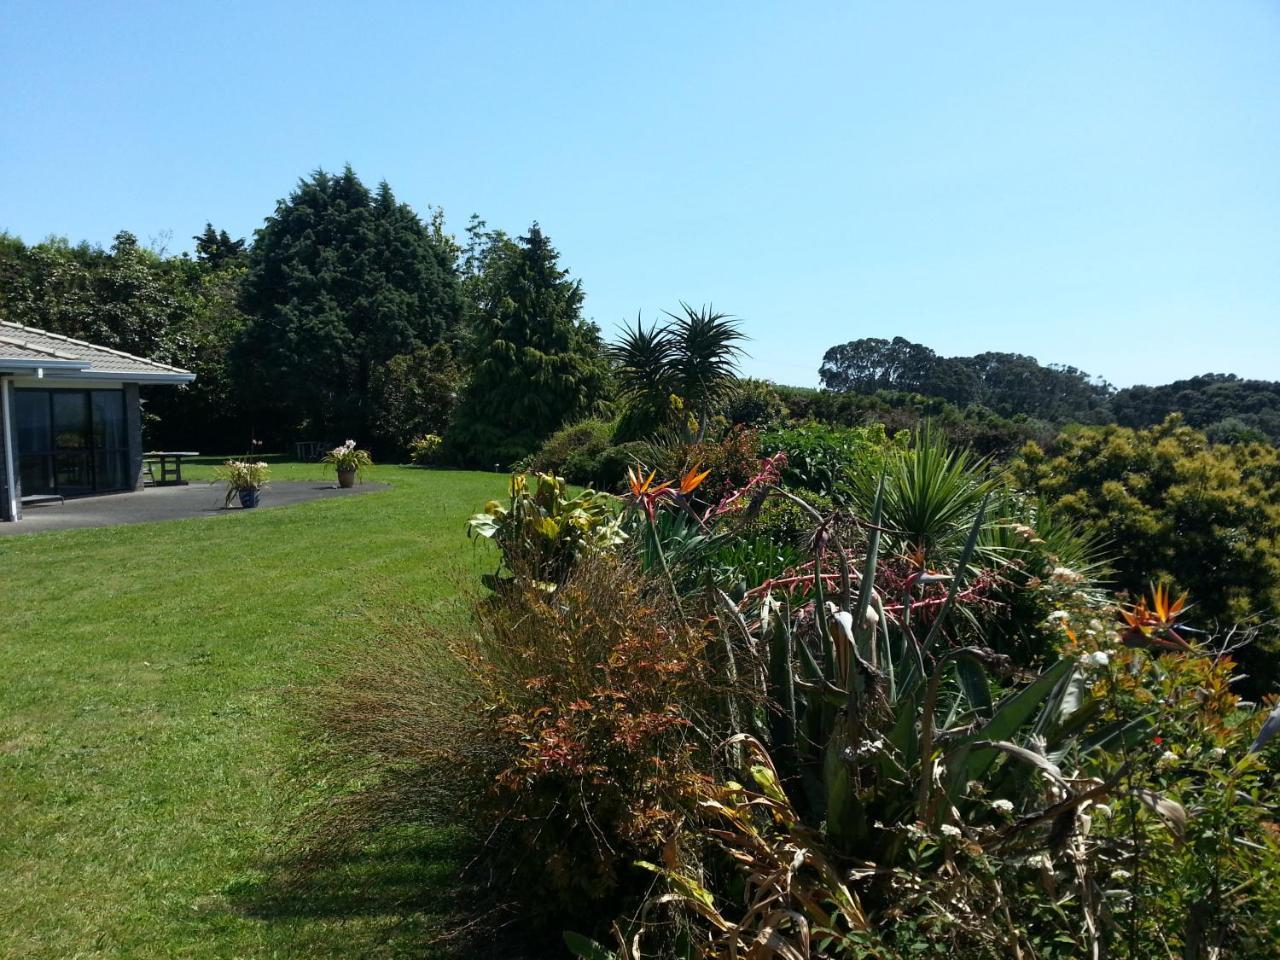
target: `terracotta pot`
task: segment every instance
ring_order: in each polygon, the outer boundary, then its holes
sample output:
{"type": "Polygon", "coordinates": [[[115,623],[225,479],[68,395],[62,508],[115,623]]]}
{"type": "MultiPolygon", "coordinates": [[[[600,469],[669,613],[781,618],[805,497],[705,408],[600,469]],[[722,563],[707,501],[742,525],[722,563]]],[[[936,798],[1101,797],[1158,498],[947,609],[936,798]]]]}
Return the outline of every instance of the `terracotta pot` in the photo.
{"type": "Polygon", "coordinates": [[[338,470],[337,473],[339,484],[341,488],[351,488],[355,483],[357,475],[357,471],[353,470],[338,470]]]}

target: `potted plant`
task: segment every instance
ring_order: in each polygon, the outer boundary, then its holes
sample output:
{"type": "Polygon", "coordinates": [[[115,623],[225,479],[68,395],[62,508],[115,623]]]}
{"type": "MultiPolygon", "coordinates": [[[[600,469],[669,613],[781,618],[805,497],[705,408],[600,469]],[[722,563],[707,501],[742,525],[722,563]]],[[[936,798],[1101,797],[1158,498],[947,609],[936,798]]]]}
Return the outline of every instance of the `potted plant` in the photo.
{"type": "Polygon", "coordinates": [[[227,486],[225,506],[230,507],[232,501],[238,497],[242,508],[248,509],[258,507],[261,491],[268,486],[269,466],[264,462],[228,460],[218,472],[218,476],[227,486]]]}
{"type": "Polygon", "coordinates": [[[331,450],[324,456],[323,461],[334,466],[341,487],[346,488],[352,487],[363,470],[372,466],[373,462],[368,451],[356,448],[356,441],[349,439],[342,445],[331,450]]]}

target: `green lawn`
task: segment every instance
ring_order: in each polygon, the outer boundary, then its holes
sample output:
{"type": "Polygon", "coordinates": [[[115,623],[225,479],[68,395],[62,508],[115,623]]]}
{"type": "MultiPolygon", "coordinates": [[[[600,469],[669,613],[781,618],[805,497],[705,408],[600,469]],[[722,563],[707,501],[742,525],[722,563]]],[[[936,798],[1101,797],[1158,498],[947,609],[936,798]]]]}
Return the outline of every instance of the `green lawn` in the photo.
{"type": "MultiPolygon", "coordinates": [[[[325,790],[307,775],[305,746],[290,701],[337,646],[375,631],[369,617],[413,605],[441,622],[465,617],[465,597],[491,559],[464,538],[464,518],[504,488],[503,477],[382,466],[373,475],[392,489],[239,516],[0,538],[0,812],[0,957],[307,958],[421,955],[420,945],[436,927],[454,869],[448,835],[420,835],[327,870],[307,884],[282,887],[274,864],[303,804],[325,790]]],[[[321,477],[319,465],[280,464],[274,470],[280,480],[321,477]]],[[[192,477],[208,476],[211,460],[192,469],[192,477]]]]}

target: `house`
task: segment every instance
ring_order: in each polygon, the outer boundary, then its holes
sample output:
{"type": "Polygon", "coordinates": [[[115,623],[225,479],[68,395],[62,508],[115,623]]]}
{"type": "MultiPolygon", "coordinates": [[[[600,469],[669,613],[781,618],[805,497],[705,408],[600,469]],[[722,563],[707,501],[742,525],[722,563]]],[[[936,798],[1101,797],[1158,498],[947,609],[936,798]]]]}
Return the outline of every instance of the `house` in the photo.
{"type": "Polygon", "coordinates": [[[45,495],[72,496],[133,490],[141,485],[143,459],[139,386],[143,384],[186,384],[196,379],[191,372],[20,324],[0,322],[0,520],[20,520],[23,497],[45,495]]]}

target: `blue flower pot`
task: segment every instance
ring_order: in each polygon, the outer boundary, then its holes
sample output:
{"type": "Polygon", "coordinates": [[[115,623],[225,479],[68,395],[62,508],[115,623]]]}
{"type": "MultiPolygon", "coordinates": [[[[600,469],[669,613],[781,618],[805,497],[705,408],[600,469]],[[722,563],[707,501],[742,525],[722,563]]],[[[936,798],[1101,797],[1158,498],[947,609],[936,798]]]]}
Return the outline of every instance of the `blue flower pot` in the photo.
{"type": "Polygon", "coordinates": [[[245,489],[238,492],[241,507],[245,509],[256,508],[259,504],[260,490],[256,489],[245,489]]]}

